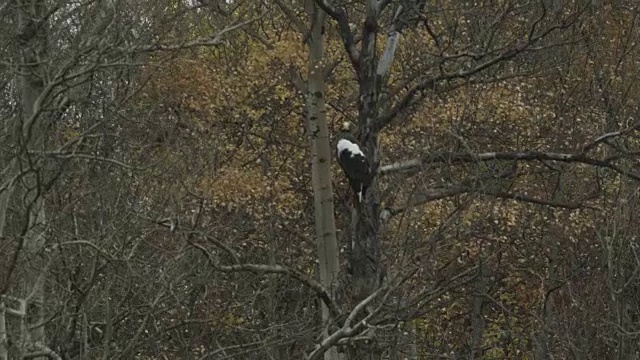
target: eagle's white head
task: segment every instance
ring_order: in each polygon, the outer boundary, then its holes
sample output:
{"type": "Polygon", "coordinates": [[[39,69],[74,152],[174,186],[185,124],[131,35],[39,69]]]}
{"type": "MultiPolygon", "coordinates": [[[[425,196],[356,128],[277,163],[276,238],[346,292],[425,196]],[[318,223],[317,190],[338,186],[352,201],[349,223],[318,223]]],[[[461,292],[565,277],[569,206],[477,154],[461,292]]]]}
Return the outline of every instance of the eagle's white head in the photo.
{"type": "Polygon", "coordinates": [[[346,132],[351,132],[353,127],[353,124],[349,121],[343,121],[341,125],[341,131],[346,132]]]}

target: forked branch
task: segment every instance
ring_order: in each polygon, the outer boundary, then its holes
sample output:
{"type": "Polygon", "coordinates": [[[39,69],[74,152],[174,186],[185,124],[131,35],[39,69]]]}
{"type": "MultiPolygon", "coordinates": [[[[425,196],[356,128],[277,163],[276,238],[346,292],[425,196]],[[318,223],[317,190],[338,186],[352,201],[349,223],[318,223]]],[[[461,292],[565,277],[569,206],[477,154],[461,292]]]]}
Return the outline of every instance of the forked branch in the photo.
{"type": "MultiPolygon", "coordinates": [[[[542,18],[537,19],[530,27],[528,34],[525,38],[502,47],[503,48],[487,49],[479,54],[471,54],[465,53],[451,56],[448,58],[454,58],[460,56],[467,57],[478,60],[483,59],[487,59],[481,62],[478,62],[468,68],[455,71],[443,72],[437,75],[426,77],[416,83],[408,89],[402,97],[385,113],[380,116],[374,124],[374,130],[379,130],[383,128],[394,120],[401,114],[405,112],[418,101],[425,97],[428,92],[440,84],[448,81],[457,80],[467,80],[472,78],[485,70],[512,59],[521,53],[541,50],[546,48],[546,46],[534,47],[549,35],[559,30],[567,28],[577,22],[578,16],[577,15],[570,18],[566,21],[562,21],[539,32],[538,29],[542,18]]],[[[546,15],[546,11],[542,10],[541,18],[546,15]]],[[[581,9],[576,13],[579,14],[585,9],[581,9]]]]}
{"type": "Polygon", "coordinates": [[[332,299],[326,288],[321,284],[315,280],[307,276],[303,273],[295,269],[280,265],[275,265],[255,264],[245,263],[229,265],[221,265],[214,255],[206,248],[202,245],[195,242],[188,238],[187,240],[189,244],[203,253],[207,258],[211,266],[215,269],[222,272],[251,272],[261,274],[281,274],[294,279],[313,290],[328,308],[333,318],[338,319],[340,315],[340,311],[338,307],[332,299]]]}
{"type": "Polygon", "coordinates": [[[360,67],[360,54],[356,47],[356,43],[355,38],[349,24],[349,20],[344,10],[342,9],[338,9],[331,5],[328,0],[316,0],[316,4],[327,14],[337,22],[343,44],[351,62],[357,74],[360,67]]]}

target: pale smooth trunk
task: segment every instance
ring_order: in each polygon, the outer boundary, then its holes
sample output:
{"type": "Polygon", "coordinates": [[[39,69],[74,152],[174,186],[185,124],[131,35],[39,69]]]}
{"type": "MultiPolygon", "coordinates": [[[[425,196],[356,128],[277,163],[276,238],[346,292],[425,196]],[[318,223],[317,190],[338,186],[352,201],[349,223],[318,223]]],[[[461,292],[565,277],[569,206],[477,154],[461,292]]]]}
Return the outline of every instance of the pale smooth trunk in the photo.
{"type": "MultiPolygon", "coordinates": [[[[312,159],[312,174],[314,198],[315,229],[318,247],[319,273],[321,283],[334,295],[339,272],[338,249],[335,227],[333,200],[333,192],[331,180],[331,149],[324,100],[325,92],[323,56],[324,49],[322,29],[324,24],[325,14],[311,1],[307,1],[306,5],[311,19],[312,27],[310,31],[308,42],[309,50],[309,70],[307,100],[307,122],[311,137],[312,159]]],[[[328,308],[322,303],[322,318],[323,326],[327,326],[331,320],[328,308]]],[[[328,350],[323,357],[327,360],[334,360],[340,358],[335,347],[328,350]]],[[[326,329],[322,338],[326,338],[327,334],[326,329]]]]}

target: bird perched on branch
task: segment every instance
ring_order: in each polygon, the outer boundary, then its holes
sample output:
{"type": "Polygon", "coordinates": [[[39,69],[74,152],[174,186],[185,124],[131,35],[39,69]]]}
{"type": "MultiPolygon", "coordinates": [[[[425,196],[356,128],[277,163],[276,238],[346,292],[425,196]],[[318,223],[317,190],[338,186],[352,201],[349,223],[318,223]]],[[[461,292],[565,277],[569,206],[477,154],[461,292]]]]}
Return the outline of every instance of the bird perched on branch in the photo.
{"type": "Polygon", "coordinates": [[[337,159],[347,177],[352,188],[357,196],[358,202],[362,202],[365,196],[366,190],[371,185],[372,177],[370,163],[361,147],[352,132],[352,127],[350,122],[343,122],[339,136],[338,134],[337,149],[337,159]]]}

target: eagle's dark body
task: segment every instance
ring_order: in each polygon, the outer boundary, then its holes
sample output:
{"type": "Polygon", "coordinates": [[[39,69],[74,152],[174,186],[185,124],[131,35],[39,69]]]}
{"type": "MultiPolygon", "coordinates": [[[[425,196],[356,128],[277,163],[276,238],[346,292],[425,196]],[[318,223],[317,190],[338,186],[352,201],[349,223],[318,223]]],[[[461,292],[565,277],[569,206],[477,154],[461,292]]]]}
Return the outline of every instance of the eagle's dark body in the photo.
{"type": "Polygon", "coordinates": [[[355,137],[351,132],[349,123],[344,123],[337,142],[337,155],[338,161],[346,175],[354,192],[357,196],[358,202],[362,202],[364,198],[367,189],[370,185],[372,180],[370,164],[363,150],[360,146],[355,137]]]}

